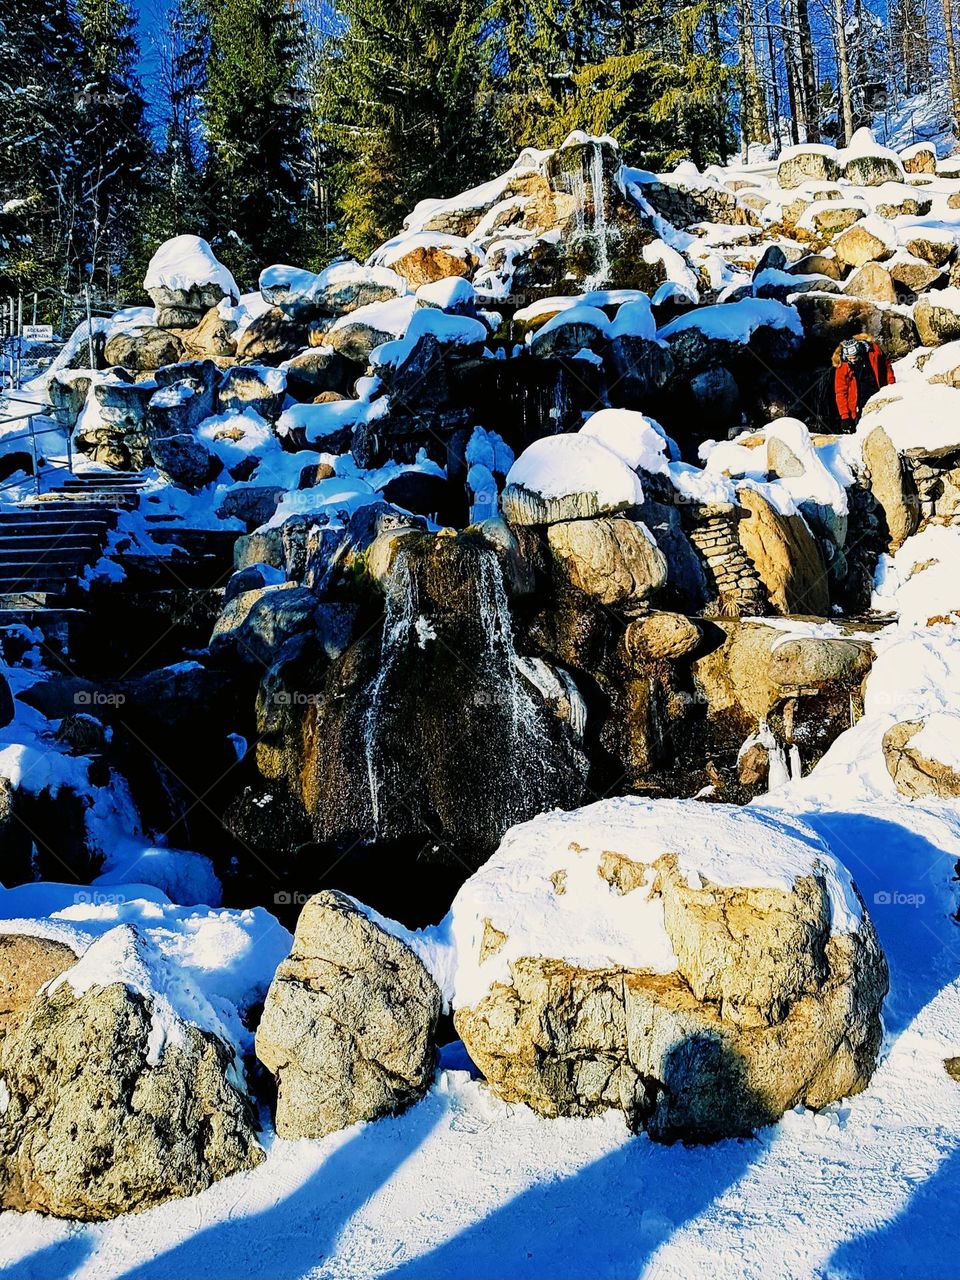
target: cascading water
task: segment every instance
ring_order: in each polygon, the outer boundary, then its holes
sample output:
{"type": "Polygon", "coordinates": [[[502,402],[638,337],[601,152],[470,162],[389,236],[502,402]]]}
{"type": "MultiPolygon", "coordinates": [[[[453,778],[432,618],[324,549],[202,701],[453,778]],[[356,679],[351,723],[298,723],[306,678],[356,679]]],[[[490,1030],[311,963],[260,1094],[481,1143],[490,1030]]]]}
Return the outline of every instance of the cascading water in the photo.
{"type": "Polygon", "coordinates": [[[370,686],[363,727],[363,741],[366,763],[374,834],[380,834],[380,784],[377,761],[377,733],[381,718],[383,696],[394,667],[414,632],[418,616],[416,584],[410,566],[406,549],[400,548],[391,574],[386,604],[379,669],[370,686]]]}
{"type": "Polygon", "coordinates": [[[571,731],[550,712],[525,673],[517,654],[501,566],[496,551],[471,539],[415,537],[398,550],[391,573],[378,669],[367,687],[362,738],[374,836],[386,839],[423,830],[480,847],[499,839],[506,827],[564,799],[571,761],[575,772],[580,766],[566,744],[571,731]]]}
{"type": "Polygon", "coordinates": [[[610,267],[608,238],[610,231],[608,227],[602,150],[599,142],[591,141],[585,149],[589,154],[589,161],[580,153],[577,166],[564,174],[560,184],[575,202],[574,227],[574,239],[590,241],[593,249],[593,268],[584,281],[585,291],[601,288],[609,283],[610,267]]]}

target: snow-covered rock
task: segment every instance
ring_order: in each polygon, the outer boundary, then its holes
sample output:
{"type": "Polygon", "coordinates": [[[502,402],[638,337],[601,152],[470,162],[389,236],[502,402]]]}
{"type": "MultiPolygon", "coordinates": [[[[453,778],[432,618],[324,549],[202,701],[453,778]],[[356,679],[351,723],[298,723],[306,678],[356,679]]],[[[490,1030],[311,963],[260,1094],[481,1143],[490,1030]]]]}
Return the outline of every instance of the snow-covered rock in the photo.
{"type": "Polygon", "coordinates": [[[457,952],[453,1002],[457,1029],[494,1091],[547,1115],[587,1115],[610,1108],[621,1109],[630,1125],[662,1138],[708,1139],[748,1132],[801,1102],[815,1106],[866,1087],[875,1064],[881,1036],[879,1009],[886,987],[886,967],[869,918],[849,876],[808,827],[757,812],[679,801],[623,799],[541,817],[508,833],[498,852],[456,895],[449,926],[457,952]]]}
{"type": "Polygon", "coordinates": [[[150,261],[143,283],[159,312],[158,321],[163,327],[187,327],[197,321],[203,313],[224,301],[236,303],[240,300],[240,291],[231,273],[216,258],[209,244],[201,237],[185,234],[169,239],[157,249],[150,261]]]}
{"type": "Polygon", "coordinates": [[[643,491],[639,478],[623,459],[595,439],[582,435],[559,435],[538,440],[522,453],[508,473],[502,499],[504,515],[510,523],[533,525],[618,513],[643,502],[643,491]]]}

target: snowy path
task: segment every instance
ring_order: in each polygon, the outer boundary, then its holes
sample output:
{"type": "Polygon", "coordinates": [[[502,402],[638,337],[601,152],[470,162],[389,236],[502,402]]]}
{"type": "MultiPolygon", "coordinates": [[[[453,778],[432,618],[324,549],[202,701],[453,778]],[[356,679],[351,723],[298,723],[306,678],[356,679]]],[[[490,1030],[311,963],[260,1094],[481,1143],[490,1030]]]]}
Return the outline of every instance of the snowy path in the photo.
{"type": "Polygon", "coordinates": [[[33,1214],[0,1218],[0,1273],[3,1277],[196,1278],[390,1277],[394,1280],[439,1280],[443,1277],[755,1277],[950,1277],[960,1273],[960,1229],[951,1192],[960,1173],[960,1087],[944,1072],[943,1058],[960,1054],[960,928],[951,918],[956,896],[953,865],[960,854],[960,818],[946,807],[872,804],[858,811],[808,810],[807,815],[852,867],[869,904],[891,965],[892,991],[887,1005],[888,1053],[868,1092],[824,1112],[793,1114],[752,1141],[729,1141],[710,1148],[665,1147],[627,1135],[617,1114],[592,1121],[541,1121],[524,1108],[501,1104],[462,1072],[446,1071],[424,1103],[400,1118],[355,1128],[319,1142],[274,1142],[264,1167],[218,1184],[203,1195],[100,1226],[75,1227],[33,1214]],[[918,904],[882,900],[885,893],[924,898],[918,904]]]}

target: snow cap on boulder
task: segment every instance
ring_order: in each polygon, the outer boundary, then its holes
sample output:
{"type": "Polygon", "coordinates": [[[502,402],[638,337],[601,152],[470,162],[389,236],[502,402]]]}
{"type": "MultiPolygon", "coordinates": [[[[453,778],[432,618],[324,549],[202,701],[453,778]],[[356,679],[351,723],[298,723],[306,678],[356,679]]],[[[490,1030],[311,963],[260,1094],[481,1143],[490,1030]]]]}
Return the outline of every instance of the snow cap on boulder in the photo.
{"type": "Polygon", "coordinates": [[[560,521],[611,514],[626,510],[643,502],[643,491],[639,478],[623,459],[599,441],[584,435],[561,434],[537,440],[522,453],[508,473],[502,501],[504,514],[509,522],[522,525],[549,524],[560,521]]]}

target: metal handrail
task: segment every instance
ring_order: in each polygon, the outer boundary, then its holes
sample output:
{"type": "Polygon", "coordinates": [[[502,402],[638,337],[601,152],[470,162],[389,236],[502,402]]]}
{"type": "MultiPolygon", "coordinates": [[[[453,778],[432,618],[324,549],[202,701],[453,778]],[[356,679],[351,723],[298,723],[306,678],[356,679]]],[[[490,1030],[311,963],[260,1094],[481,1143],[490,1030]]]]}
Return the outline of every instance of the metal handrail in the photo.
{"type": "MultiPolygon", "coordinates": [[[[66,464],[50,461],[42,456],[38,450],[37,441],[39,437],[48,434],[59,434],[61,428],[53,423],[47,427],[36,427],[33,421],[38,417],[47,417],[53,410],[53,406],[48,404],[36,404],[34,412],[27,414],[19,414],[0,419],[0,425],[5,422],[10,423],[26,420],[29,424],[28,430],[1,437],[6,441],[30,440],[33,459],[33,475],[35,496],[39,496],[41,492],[41,475],[60,469],[73,473],[72,432],[68,429],[66,433],[67,460],[66,464]],[[46,467],[46,472],[42,471],[42,467],[46,467]]],[[[24,482],[13,480],[0,485],[0,493],[24,482]]],[[[35,403],[22,397],[9,396],[8,399],[15,399],[22,403],[35,403]]]]}

